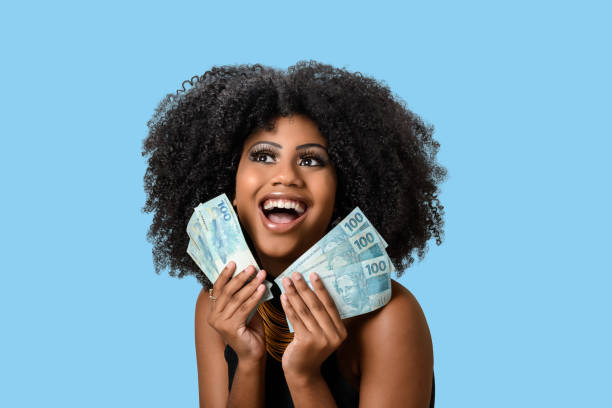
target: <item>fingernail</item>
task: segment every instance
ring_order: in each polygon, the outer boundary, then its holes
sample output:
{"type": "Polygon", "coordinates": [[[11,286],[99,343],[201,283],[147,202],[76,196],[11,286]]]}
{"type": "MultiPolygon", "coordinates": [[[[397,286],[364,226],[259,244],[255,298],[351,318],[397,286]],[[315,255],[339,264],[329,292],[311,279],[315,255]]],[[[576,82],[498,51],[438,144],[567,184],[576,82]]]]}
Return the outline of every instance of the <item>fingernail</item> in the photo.
{"type": "Polygon", "coordinates": [[[282,282],[285,287],[287,287],[291,286],[291,281],[290,279],[285,277],[286,278],[283,278],[282,282]]]}
{"type": "Polygon", "coordinates": [[[286,296],[283,292],[283,294],[281,294],[280,299],[281,297],[281,301],[283,304],[286,303],[286,296]]]}
{"type": "Polygon", "coordinates": [[[318,281],[319,279],[319,275],[316,273],[312,273],[311,275],[311,279],[315,281],[318,281]]]}
{"type": "Polygon", "coordinates": [[[265,272],[262,270],[260,270],[257,275],[257,278],[261,279],[262,278],[265,276],[265,272]]]}
{"type": "Polygon", "coordinates": [[[292,274],[292,278],[295,280],[301,280],[301,278],[302,278],[300,274],[296,272],[295,272],[292,274]]]}
{"type": "Polygon", "coordinates": [[[257,287],[257,291],[259,292],[261,292],[265,289],[265,285],[261,284],[257,287]]]}

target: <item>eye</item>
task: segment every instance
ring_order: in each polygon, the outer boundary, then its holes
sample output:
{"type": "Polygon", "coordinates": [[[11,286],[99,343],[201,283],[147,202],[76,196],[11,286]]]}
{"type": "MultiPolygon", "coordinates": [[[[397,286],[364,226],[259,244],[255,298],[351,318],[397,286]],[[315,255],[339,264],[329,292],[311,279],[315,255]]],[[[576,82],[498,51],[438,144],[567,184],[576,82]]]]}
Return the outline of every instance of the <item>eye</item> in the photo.
{"type": "Polygon", "coordinates": [[[300,161],[300,166],[319,166],[321,165],[318,160],[318,159],[311,157],[307,157],[305,158],[301,158],[300,161]]]}
{"type": "Polygon", "coordinates": [[[270,164],[276,162],[277,154],[273,151],[266,148],[253,151],[249,154],[249,159],[255,162],[259,162],[265,164],[270,164]]]}
{"type": "Polygon", "coordinates": [[[299,166],[316,167],[322,167],[326,165],[326,161],[319,153],[309,151],[305,151],[300,155],[299,166]]]}

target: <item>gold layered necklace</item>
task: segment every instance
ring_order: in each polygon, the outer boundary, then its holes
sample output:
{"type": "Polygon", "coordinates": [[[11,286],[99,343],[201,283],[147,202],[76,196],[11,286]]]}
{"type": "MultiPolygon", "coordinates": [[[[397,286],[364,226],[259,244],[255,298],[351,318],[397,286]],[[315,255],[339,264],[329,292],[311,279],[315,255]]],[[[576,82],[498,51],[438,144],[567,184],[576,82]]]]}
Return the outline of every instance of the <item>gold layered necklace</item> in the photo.
{"type": "Polygon", "coordinates": [[[265,301],[257,309],[258,314],[262,317],[264,328],[264,332],[267,352],[276,360],[281,362],[283,354],[287,346],[293,339],[294,335],[289,330],[286,319],[285,314],[272,305],[270,301],[265,301]]]}

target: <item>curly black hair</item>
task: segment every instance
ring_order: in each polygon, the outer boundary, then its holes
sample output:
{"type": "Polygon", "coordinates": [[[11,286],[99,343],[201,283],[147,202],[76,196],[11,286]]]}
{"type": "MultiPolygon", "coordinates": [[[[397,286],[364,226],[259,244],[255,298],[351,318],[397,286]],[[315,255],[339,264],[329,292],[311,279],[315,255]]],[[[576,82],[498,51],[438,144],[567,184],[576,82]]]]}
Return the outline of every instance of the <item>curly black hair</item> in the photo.
{"type": "Polygon", "coordinates": [[[272,130],[276,118],[300,114],[311,119],[328,142],[328,152],[336,170],[338,182],[334,220],[344,217],[358,205],[389,244],[387,251],[399,275],[414,262],[413,251],[422,259],[427,249],[427,241],[434,236],[438,245],[442,243],[444,208],[438,200],[439,184],[446,179],[446,169],[435,162],[440,144],[432,138],[433,129],[407,108],[401,99],[393,95],[385,84],[356,72],[312,61],[301,61],[284,71],[256,64],[214,67],[202,75],[183,82],[182,89],[163,98],[148,124],[149,132],[143,143],[142,155],[148,158],[148,166],[143,180],[147,198],[143,211],[155,214],[146,238],[152,243],[155,269],[157,273],[168,267],[170,276],[194,275],[205,288],[212,285],[187,254],[188,238],[186,227],[194,207],[222,193],[233,199],[237,168],[244,141],[249,134],[260,129],[272,130]]]}

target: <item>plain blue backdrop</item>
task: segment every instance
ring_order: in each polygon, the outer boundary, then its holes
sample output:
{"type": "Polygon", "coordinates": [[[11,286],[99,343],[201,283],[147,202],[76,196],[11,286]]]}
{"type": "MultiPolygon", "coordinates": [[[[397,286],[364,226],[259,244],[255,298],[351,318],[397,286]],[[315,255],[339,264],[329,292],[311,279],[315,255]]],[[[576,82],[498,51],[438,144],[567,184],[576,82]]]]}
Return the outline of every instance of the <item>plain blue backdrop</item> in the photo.
{"type": "Polygon", "coordinates": [[[610,8],[603,2],[384,2],[205,2],[24,2],[0,5],[1,82],[0,115],[1,154],[0,407],[194,407],[198,400],[193,330],[195,301],[200,288],[195,278],[178,279],[153,273],[151,246],[144,238],[152,216],[142,213],[145,163],[140,153],[148,119],[163,96],[178,89],[182,81],[218,65],[257,62],[284,69],[300,60],[313,59],[382,79],[407,106],[435,127],[441,146],[439,161],[450,171],[440,198],[446,209],[445,241],[438,247],[432,241],[426,259],[408,270],[399,281],[416,295],[428,318],[435,350],[436,400],[438,407],[542,407],[612,406],[608,387],[611,382],[610,288],[611,164],[610,8]]]}

